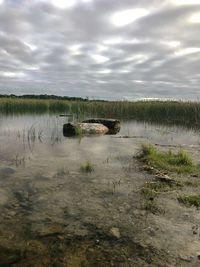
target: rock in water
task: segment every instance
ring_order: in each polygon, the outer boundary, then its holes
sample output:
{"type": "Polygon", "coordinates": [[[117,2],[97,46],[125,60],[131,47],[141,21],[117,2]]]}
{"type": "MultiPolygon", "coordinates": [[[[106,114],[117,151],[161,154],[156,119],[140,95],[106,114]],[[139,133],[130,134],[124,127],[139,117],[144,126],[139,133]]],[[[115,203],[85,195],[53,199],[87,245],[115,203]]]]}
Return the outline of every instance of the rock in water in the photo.
{"type": "Polygon", "coordinates": [[[84,135],[106,134],[109,130],[108,129],[105,125],[98,123],[82,123],[76,124],[68,123],[63,125],[63,135],[66,136],[84,135]]]}
{"type": "Polygon", "coordinates": [[[76,133],[77,129],[74,124],[70,123],[67,123],[63,125],[63,135],[66,136],[74,136],[78,133],[76,133]]]}
{"type": "Polygon", "coordinates": [[[115,119],[90,119],[82,121],[84,123],[97,123],[102,124],[108,128],[110,130],[106,133],[109,134],[115,134],[119,132],[120,130],[120,121],[115,119]]]}

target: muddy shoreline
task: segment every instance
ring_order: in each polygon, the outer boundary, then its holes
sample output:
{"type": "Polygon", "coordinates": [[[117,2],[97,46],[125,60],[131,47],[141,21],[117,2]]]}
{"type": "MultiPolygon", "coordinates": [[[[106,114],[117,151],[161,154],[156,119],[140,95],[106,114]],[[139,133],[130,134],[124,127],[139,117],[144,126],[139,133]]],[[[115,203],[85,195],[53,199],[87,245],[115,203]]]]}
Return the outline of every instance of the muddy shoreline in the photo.
{"type": "MultiPolygon", "coordinates": [[[[12,173],[7,180],[8,184],[12,184],[14,193],[8,202],[1,205],[0,242],[1,246],[0,259],[0,266],[121,266],[189,266],[199,266],[199,211],[195,208],[187,208],[179,204],[176,197],[179,192],[183,193],[184,189],[188,192],[188,188],[161,194],[157,201],[162,212],[152,213],[143,208],[144,201],[139,192],[141,186],[147,181],[153,178],[153,175],[144,170],[142,165],[135,159],[130,159],[129,163],[126,158],[122,168],[125,176],[119,178],[108,185],[103,184],[97,185],[92,174],[85,174],[80,182],[79,173],[69,173],[61,176],[47,177],[43,176],[31,181],[24,180],[12,181],[12,173]],[[57,201],[56,192],[57,190],[60,198],[61,191],[68,199],[61,198],[62,205],[57,201]],[[114,227],[119,229],[120,237],[115,236],[110,230],[114,227]],[[124,194],[124,189],[127,185],[130,189],[128,193],[124,194]],[[49,190],[51,186],[51,195],[44,193],[49,190]],[[75,189],[78,193],[72,196],[75,189]],[[47,206],[46,201],[50,202],[47,206]]],[[[195,191],[198,189],[190,188],[189,190],[195,191]]]]}

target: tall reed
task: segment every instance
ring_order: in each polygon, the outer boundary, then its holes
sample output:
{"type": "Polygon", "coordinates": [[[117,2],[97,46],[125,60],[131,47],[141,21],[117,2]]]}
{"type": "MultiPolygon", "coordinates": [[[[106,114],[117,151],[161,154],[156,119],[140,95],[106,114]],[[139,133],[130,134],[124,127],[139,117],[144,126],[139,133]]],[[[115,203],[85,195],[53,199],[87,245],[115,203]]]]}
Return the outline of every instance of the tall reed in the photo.
{"type": "Polygon", "coordinates": [[[0,113],[5,114],[13,114],[34,113],[38,114],[50,112],[51,113],[71,113],[79,115],[86,116],[101,117],[109,117],[123,119],[130,119],[161,123],[172,123],[177,124],[192,125],[195,127],[200,127],[200,102],[156,101],[139,101],[135,102],[121,101],[114,101],[110,102],[102,101],[79,101],[57,100],[22,99],[12,98],[0,98],[0,113]]]}

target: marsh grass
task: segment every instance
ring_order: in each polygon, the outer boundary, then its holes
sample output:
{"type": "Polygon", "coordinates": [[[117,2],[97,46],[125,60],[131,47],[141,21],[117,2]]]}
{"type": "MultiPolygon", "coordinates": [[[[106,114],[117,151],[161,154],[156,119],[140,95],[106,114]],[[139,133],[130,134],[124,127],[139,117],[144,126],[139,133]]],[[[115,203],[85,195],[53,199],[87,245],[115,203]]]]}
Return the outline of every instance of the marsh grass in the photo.
{"type": "Polygon", "coordinates": [[[179,202],[189,207],[191,206],[200,207],[200,195],[189,195],[185,196],[179,196],[178,199],[179,202]]]}
{"type": "Polygon", "coordinates": [[[82,129],[78,126],[76,127],[75,128],[75,136],[77,139],[79,144],[80,144],[83,136],[82,133],[82,129]]]}
{"type": "Polygon", "coordinates": [[[142,144],[141,149],[137,157],[142,161],[149,165],[158,169],[173,171],[177,172],[178,173],[192,173],[196,171],[199,171],[199,168],[194,164],[192,159],[189,154],[185,151],[184,150],[180,150],[177,152],[172,152],[172,150],[164,151],[159,151],[153,146],[149,144],[142,144]]]}
{"type": "Polygon", "coordinates": [[[28,99],[6,98],[0,98],[0,113],[7,114],[39,113],[54,113],[63,112],[73,114],[77,114],[77,116],[90,116],[91,114],[95,117],[109,117],[123,119],[132,119],[141,121],[145,121],[162,124],[171,124],[182,125],[194,128],[200,128],[200,102],[165,101],[139,101],[135,102],[121,101],[78,101],[60,100],[28,99]]]}
{"type": "Polygon", "coordinates": [[[15,157],[14,161],[16,166],[17,167],[21,167],[21,166],[25,167],[26,161],[25,156],[21,156],[17,154],[15,157]]]}
{"type": "Polygon", "coordinates": [[[82,164],[80,168],[81,172],[86,173],[90,173],[94,171],[94,167],[92,165],[88,160],[86,163],[82,164]]]}

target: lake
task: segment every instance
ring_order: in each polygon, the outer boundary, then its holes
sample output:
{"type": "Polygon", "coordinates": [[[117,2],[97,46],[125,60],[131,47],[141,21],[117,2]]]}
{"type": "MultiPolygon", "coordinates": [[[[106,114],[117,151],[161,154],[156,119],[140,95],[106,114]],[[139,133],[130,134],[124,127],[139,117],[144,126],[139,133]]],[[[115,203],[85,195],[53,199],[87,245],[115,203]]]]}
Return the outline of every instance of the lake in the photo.
{"type": "Polygon", "coordinates": [[[180,146],[191,152],[194,158],[198,159],[200,136],[199,131],[175,126],[164,126],[133,121],[121,121],[121,131],[116,135],[64,137],[62,133],[63,124],[71,120],[71,117],[61,117],[57,115],[23,115],[19,116],[0,116],[0,211],[1,215],[0,224],[0,266],[94,266],[97,260],[100,266],[132,266],[133,262],[137,266],[150,266],[146,260],[145,248],[139,246],[138,241],[146,237],[141,229],[146,227],[147,222],[141,221],[142,211],[137,211],[141,201],[138,197],[138,190],[146,178],[133,157],[138,151],[142,143],[150,143],[156,145],[162,149],[166,147],[176,149],[180,146]],[[90,173],[84,172],[82,167],[88,163],[93,167],[90,173]],[[145,257],[135,258],[141,250],[145,257]]]}

